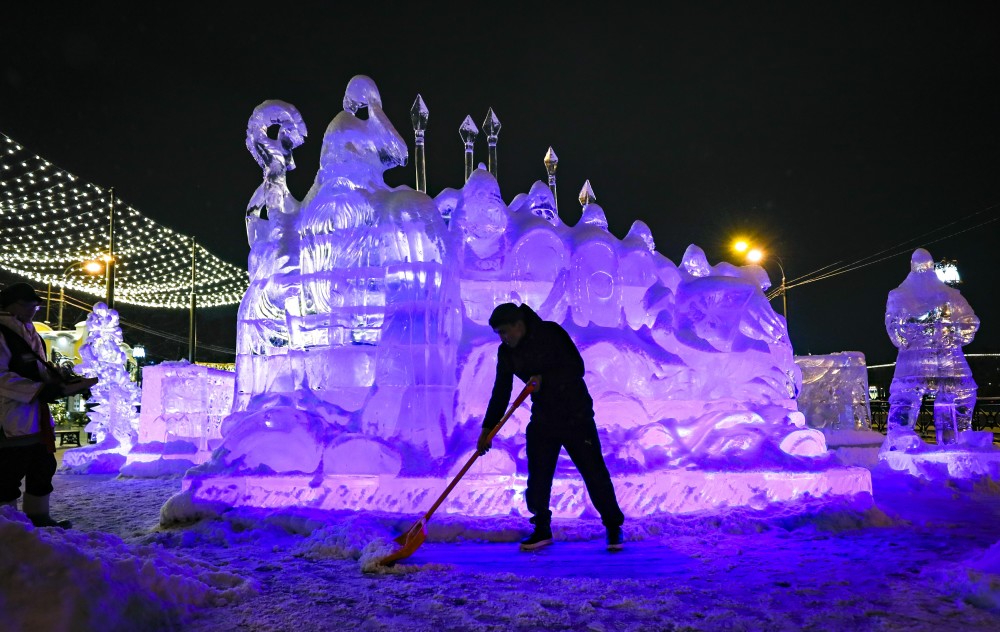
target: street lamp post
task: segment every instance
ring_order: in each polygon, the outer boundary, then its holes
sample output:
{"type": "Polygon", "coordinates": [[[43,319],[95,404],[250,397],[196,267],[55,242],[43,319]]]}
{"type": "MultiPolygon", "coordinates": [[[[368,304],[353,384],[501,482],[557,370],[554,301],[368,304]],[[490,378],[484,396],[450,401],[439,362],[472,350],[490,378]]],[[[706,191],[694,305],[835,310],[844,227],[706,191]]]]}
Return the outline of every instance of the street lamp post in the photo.
{"type": "Polygon", "coordinates": [[[63,322],[63,309],[65,302],[65,293],[64,291],[67,274],[75,267],[80,266],[89,274],[98,274],[103,271],[104,267],[100,262],[92,260],[75,262],[66,267],[63,272],[60,279],[60,286],[59,309],[57,330],[62,332],[63,322]]]}

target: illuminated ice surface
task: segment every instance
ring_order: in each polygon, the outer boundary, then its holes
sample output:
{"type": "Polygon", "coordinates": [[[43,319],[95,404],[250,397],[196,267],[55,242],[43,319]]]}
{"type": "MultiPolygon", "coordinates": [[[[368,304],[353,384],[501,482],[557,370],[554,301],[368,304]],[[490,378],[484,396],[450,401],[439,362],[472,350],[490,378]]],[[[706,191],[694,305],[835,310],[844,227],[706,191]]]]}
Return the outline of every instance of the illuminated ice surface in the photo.
{"type": "Polygon", "coordinates": [[[809,427],[832,431],[851,430],[863,431],[872,428],[869,402],[867,368],[863,354],[859,352],[842,352],[828,355],[796,356],[795,361],[802,373],[802,387],[797,400],[798,408],[805,416],[809,427]]]}
{"type": "Polygon", "coordinates": [[[805,416],[808,426],[822,430],[828,447],[844,465],[874,466],[877,462],[879,450],[884,440],[884,435],[871,429],[867,368],[864,355],[859,352],[841,352],[825,355],[796,356],[795,361],[802,373],[802,387],[797,400],[798,409],[805,416]]]}
{"type": "Polygon", "coordinates": [[[81,362],[80,371],[83,375],[99,377],[99,381],[91,390],[92,396],[86,401],[94,406],[88,412],[89,423],[85,427],[86,432],[95,435],[97,444],[68,450],[63,459],[65,469],[82,472],[118,472],[127,454],[137,442],[137,430],[139,422],[138,408],[140,404],[141,391],[126,369],[126,355],[117,311],[100,302],[95,305],[86,322],[87,339],[80,349],[81,362]]]}
{"type": "MultiPolygon", "coordinates": [[[[628,513],[688,508],[689,488],[704,490],[702,507],[796,499],[804,495],[871,493],[867,473],[834,468],[821,431],[808,427],[794,402],[801,383],[783,320],[766,301],[767,275],[759,266],[711,265],[701,249],[691,244],[678,266],[657,251],[649,227],[637,220],[623,240],[611,235],[603,208],[589,200],[577,225],[568,227],[559,217],[551,190],[540,181],[506,205],[494,176],[480,166],[460,189],[445,189],[435,199],[405,186],[389,188],[382,173],[407,162],[406,145],[384,113],[377,88],[370,78],[357,76],[347,86],[343,109],[326,128],[316,180],[300,205],[291,198],[283,179],[306,129],[293,105],[267,100],[253,112],[247,143],[266,176],[248,206],[251,288],[240,310],[235,409],[222,425],[223,445],[210,462],[188,473],[186,484],[197,497],[235,504],[300,504],[330,508],[368,506],[411,510],[465,461],[474,445],[492,386],[498,341],[486,322],[496,303],[527,302],[544,319],[561,322],[580,347],[608,463],[628,513]],[[713,482],[720,472],[732,472],[722,492],[713,482]],[[281,128],[272,140],[263,133],[270,125],[281,128]]],[[[506,514],[520,507],[525,467],[524,430],[530,411],[519,410],[463,482],[465,501],[448,501],[443,510],[506,514]]],[[[562,464],[553,499],[555,515],[577,515],[590,511],[575,472],[562,464]]]]}
{"type": "Polygon", "coordinates": [[[138,442],[127,455],[127,461],[120,473],[131,476],[157,476],[174,473],[181,473],[192,466],[206,461],[215,447],[221,442],[221,422],[232,411],[235,377],[234,373],[180,361],[163,363],[143,368],[142,402],[138,433],[138,442]]]}

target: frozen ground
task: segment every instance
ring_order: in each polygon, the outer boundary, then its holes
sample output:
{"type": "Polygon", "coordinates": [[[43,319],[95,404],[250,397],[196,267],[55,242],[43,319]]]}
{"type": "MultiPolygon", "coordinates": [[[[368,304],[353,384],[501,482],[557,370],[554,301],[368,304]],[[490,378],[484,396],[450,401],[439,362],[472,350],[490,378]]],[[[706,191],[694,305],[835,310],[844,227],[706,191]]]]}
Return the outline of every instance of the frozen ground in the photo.
{"type": "Polygon", "coordinates": [[[520,553],[513,542],[526,533],[523,519],[465,520],[434,516],[427,543],[402,566],[366,573],[367,560],[391,548],[385,541],[417,517],[288,512],[232,511],[185,526],[159,527],[160,508],[180,487],[180,479],[128,479],[89,475],[56,475],[53,514],[75,521],[72,531],[34,530],[15,513],[0,509],[0,610],[6,614],[6,630],[329,630],[347,626],[363,630],[866,630],[1000,630],[1000,484],[987,478],[974,482],[927,482],[894,473],[874,472],[876,507],[810,508],[796,516],[780,510],[738,511],[720,516],[653,518],[628,522],[626,551],[606,553],[599,523],[584,521],[556,522],[556,544],[537,553],[520,553]]]}

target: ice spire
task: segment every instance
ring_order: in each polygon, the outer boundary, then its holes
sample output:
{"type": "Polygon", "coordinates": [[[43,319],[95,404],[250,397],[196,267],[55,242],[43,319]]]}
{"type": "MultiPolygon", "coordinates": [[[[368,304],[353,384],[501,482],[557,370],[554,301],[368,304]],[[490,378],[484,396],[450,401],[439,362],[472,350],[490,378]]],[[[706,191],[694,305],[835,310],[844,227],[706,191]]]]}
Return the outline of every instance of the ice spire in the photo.
{"type": "Polygon", "coordinates": [[[489,171],[494,178],[498,180],[497,144],[497,140],[501,125],[499,121],[491,106],[483,123],[483,127],[487,135],[488,145],[488,159],[489,171]]]}
{"type": "Polygon", "coordinates": [[[410,115],[415,137],[415,156],[414,160],[416,173],[416,179],[415,186],[416,190],[427,193],[425,151],[424,147],[425,135],[429,117],[429,111],[419,92],[410,110],[410,115]]]}
{"type": "Polygon", "coordinates": [[[459,131],[465,145],[465,176],[464,180],[467,181],[471,175],[474,169],[474,143],[479,131],[471,117],[467,115],[462,124],[459,131]]]}
{"type": "Polygon", "coordinates": [[[596,202],[596,197],[588,178],[585,182],[578,195],[578,199],[582,207],[585,207],[589,204],[596,202]]]}
{"type": "Polygon", "coordinates": [[[558,161],[558,157],[550,145],[546,153],[543,161],[545,165],[548,176],[548,186],[552,193],[554,201],[556,214],[558,212],[558,202],[556,180],[556,172],[558,161]]]}

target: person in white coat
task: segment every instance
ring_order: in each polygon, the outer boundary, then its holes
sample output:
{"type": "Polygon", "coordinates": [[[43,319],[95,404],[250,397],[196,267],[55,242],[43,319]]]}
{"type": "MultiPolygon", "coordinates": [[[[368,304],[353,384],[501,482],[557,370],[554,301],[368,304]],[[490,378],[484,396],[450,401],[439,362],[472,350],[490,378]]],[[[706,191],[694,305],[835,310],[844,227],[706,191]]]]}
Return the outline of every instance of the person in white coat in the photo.
{"type": "Polygon", "coordinates": [[[22,510],[35,526],[69,528],[69,522],[52,520],[49,509],[49,496],[53,490],[52,479],[57,467],[53,425],[49,403],[63,397],[85,391],[98,382],[96,377],[65,380],[46,358],[44,343],[33,326],[32,320],[42,301],[33,288],[26,283],[13,283],[0,290],[0,505],[16,506],[23,479],[25,489],[22,500],[22,510]]]}

